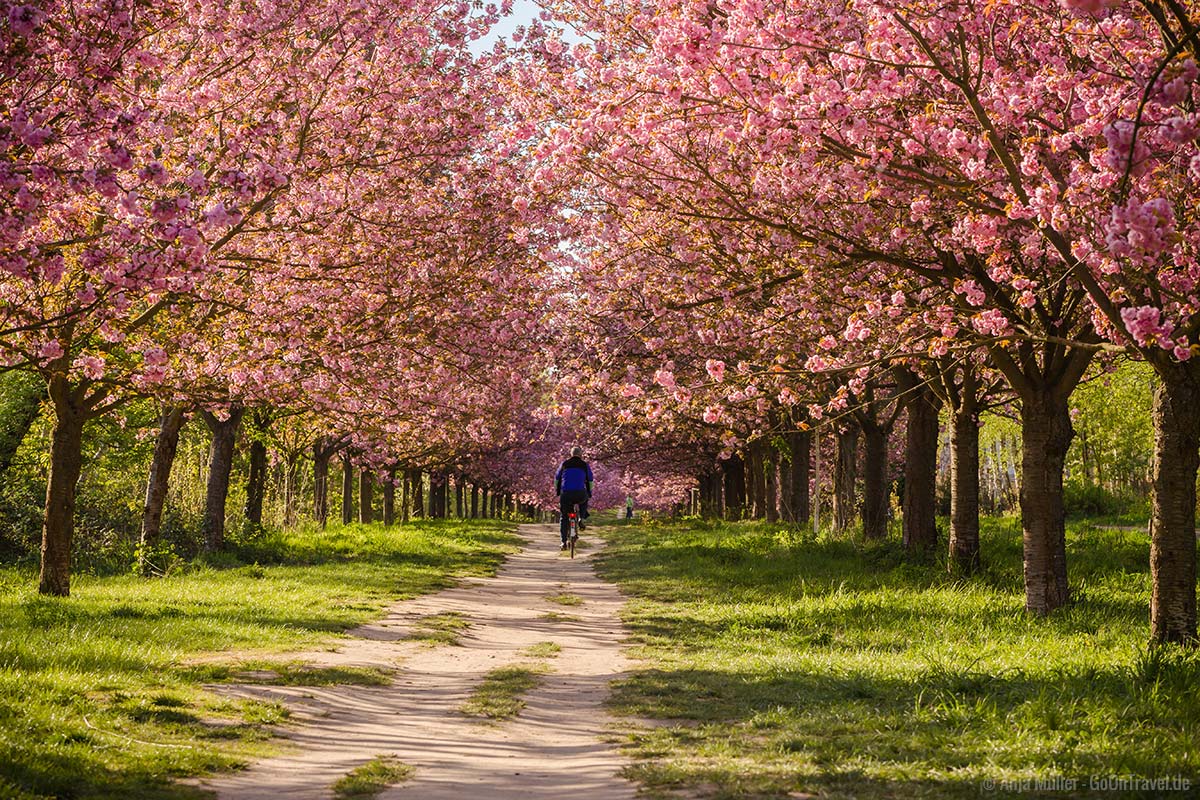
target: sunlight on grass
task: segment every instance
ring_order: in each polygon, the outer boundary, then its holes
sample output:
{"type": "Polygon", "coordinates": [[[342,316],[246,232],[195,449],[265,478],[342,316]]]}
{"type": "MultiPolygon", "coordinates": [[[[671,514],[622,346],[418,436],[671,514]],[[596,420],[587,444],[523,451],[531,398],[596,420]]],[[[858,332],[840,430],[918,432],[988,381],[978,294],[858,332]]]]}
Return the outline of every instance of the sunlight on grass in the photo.
{"type": "Polygon", "coordinates": [[[444,612],[421,618],[412,625],[413,629],[409,638],[422,641],[431,646],[443,644],[450,645],[458,645],[462,634],[470,627],[470,622],[461,612],[444,612]]]}
{"type": "Polygon", "coordinates": [[[273,730],[287,716],[278,704],[221,698],[202,690],[201,682],[239,680],[236,671],[263,669],[263,682],[311,685],[342,681],[378,685],[388,681],[384,672],[271,663],[271,654],[332,647],[340,633],[380,616],[392,602],[449,587],[459,577],[491,574],[518,543],[510,523],[482,521],[425,521],[404,526],[353,526],[264,534],[214,563],[196,563],[160,579],[77,575],[70,599],[38,596],[32,572],[0,568],[0,796],[113,798],[201,798],[205,793],[173,784],[174,778],[231,769],[265,753],[273,730]],[[254,652],[252,661],[238,655],[242,651],[254,652]]]}
{"type": "Polygon", "coordinates": [[[578,606],[583,604],[583,599],[574,593],[563,592],[552,595],[547,595],[546,599],[550,602],[565,606],[578,606]]]}
{"type": "Polygon", "coordinates": [[[794,792],[837,798],[978,797],[986,783],[1063,776],[1086,780],[1091,775],[1200,775],[1200,706],[1193,689],[1200,677],[1200,655],[1147,651],[1148,555],[1145,537],[1137,532],[1073,528],[1068,540],[1069,566],[1077,603],[1049,620],[1029,618],[1023,611],[1019,526],[1014,520],[984,520],[985,573],[969,582],[948,578],[942,565],[909,563],[897,543],[868,546],[805,535],[781,536],[778,525],[692,523],[607,529],[610,546],[601,557],[600,572],[634,598],[623,612],[642,665],[617,686],[613,706],[621,715],[669,721],[666,727],[630,728],[625,746],[636,761],[631,774],[654,795],[696,787],[721,798],[782,797],[794,792]]]}
{"type": "Polygon", "coordinates": [[[370,800],[391,786],[401,783],[412,776],[413,768],[391,755],[381,755],[352,770],[333,784],[331,788],[337,800],[370,800]]]}
{"type": "Polygon", "coordinates": [[[525,706],[524,695],[536,686],[540,676],[548,671],[546,666],[541,664],[519,664],[498,668],[489,672],[460,709],[464,714],[493,721],[499,721],[515,717],[525,706]]]}
{"type": "Polygon", "coordinates": [[[393,671],[377,667],[331,666],[318,666],[300,661],[248,660],[230,664],[206,664],[194,666],[188,676],[202,683],[236,683],[297,686],[356,685],[371,686],[387,686],[393,681],[393,671]]]}
{"type": "Polygon", "coordinates": [[[545,641],[536,643],[525,649],[522,653],[528,657],[539,658],[548,658],[557,657],[562,648],[559,644],[551,641],[545,641]]]}

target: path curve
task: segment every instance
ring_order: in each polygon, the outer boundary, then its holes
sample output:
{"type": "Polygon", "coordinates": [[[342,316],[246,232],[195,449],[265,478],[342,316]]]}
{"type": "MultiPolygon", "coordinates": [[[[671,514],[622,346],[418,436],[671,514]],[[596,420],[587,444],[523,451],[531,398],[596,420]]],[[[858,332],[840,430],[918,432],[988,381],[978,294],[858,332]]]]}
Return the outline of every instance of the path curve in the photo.
{"type": "Polygon", "coordinates": [[[259,762],[241,772],[200,782],[223,800],[268,800],[332,798],[331,783],[376,755],[392,754],[416,769],[410,780],[379,795],[382,800],[540,800],[580,798],[591,800],[634,800],[636,787],[619,775],[626,763],[613,746],[600,740],[610,719],[603,705],[611,682],[628,667],[620,646],[626,635],[618,617],[623,599],[614,586],[598,579],[590,566],[591,549],[570,560],[557,551],[557,525],[521,525],[522,551],[508,558],[495,577],[468,580],[451,589],[396,604],[384,619],[359,628],[337,651],[295,655],[321,665],[399,666],[394,683],[387,687],[338,686],[328,687],[233,686],[219,690],[244,697],[279,700],[288,705],[299,727],[284,734],[297,749],[282,756],[259,762]],[[516,719],[496,725],[482,724],[457,710],[486,672],[501,666],[535,660],[521,654],[526,647],[547,640],[561,645],[561,653],[545,662],[551,671],[526,697],[527,706],[516,719]],[[429,646],[407,638],[413,623],[423,617],[452,611],[461,613],[472,623],[458,645],[429,646]],[[563,607],[546,598],[563,593],[578,595],[583,604],[563,607]],[[546,618],[547,611],[572,616],[575,620],[546,618]]]}

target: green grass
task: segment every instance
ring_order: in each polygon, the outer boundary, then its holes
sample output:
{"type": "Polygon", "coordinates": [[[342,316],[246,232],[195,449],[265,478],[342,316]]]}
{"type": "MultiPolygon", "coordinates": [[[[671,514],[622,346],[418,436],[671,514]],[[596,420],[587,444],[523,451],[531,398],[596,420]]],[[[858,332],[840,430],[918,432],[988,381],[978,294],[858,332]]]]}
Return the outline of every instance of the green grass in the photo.
{"type": "Polygon", "coordinates": [[[387,686],[393,681],[393,670],[375,667],[317,666],[302,661],[286,660],[251,659],[230,664],[200,664],[187,671],[188,677],[203,683],[231,683],[296,686],[359,685],[368,686],[387,686]]]}
{"type": "MultiPolygon", "coordinates": [[[[1200,786],[1200,655],[1146,649],[1149,592],[1148,547],[1144,533],[1072,526],[1067,559],[1077,602],[1049,619],[1032,619],[1023,612],[1020,527],[1013,519],[992,519],[984,522],[985,573],[969,581],[949,579],[942,564],[910,563],[896,543],[866,546],[754,523],[718,524],[695,522],[605,528],[611,545],[600,558],[600,573],[634,597],[623,612],[642,665],[616,687],[612,705],[619,714],[667,721],[647,730],[632,720],[625,744],[635,764],[630,771],[652,798],[697,793],[718,798],[782,798],[806,792],[824,798],[896,798],[1008,796],[1089,796],[1089,776],[1185,777],[1200,786]],[[1019,795],[1017,780],[1082,779],[1077,791],[1019,795]]],[[[1104,797],[1153,795],[1105,792],[1104,797]]]]}
{"type": "Polygon", "coordinates": [[[492,721],[500,721],[515,717],[525,706],[524,695],[536,686],[540,676],[548,670],[543,664],[517,664],[495,669],[489,672],[460,709],[464,714],[492,721]]]}
{"type": "Polygon", "coordinates": [[[459,645],[461,634],[470,627],[470,623],[461,612],[445,612],[424,617],[414,623],[412,632],[409,638],[422,641],[431,646],[443,644],[450,645],[459,645]]]}
{"type": "Polygon", "coordinates": [[[37,596],[32,572],[0,567],[0,795],[33,798],[199,798],[207,794],[172,782],[174,778],[233,768],[266,751],[273,727],[286,720],[285,710],[276,704],[223,698],[202,690],[202,681],[237,680],[236,671],[259,666],[274,671],[278,682],[379,681],[383,676],[267,662],[271,654],[333,646],[339,633],[382,615],[390,603],[450,586],[458,576],[490,574],[517,544],[509,523],[437,521],[390,528],[377,525],[265,534],[240,552],[221,558],[225,566],[193,565],[162,579],[76,576],[70,599],[37,596]]]}
{"type": "Polygon", "coordinates": [[[528,657],[537,658],[551,658],[556,657],[561,651],[561,646],[555,642],[549,641],[545,641],[536,643],[525,649],[522,653],[528,657]]]}
{"type": "Polygon", "coordinates": [[[565,606],[578,606],[583,604],[583,599],[579,596],[575,594],[566,592],[562,592],[554,595],[547,595],[546,599],[550,602],[565,606]]]}
{"type": "Polygon", "coordinates": [[[550,611],[539,615],[538,619],[554,622],[577,622],[582,621],[580,617],[574,615],[566,614],[554,611],[550,611]]]}
{"type": "Polygon", "coordinates": [[[413,773],[413,768],[392,755],[381,755],[353,770],[332,785],[334,796],[340,800],[370,800],[389,787],[407,780],[413,773]]]}

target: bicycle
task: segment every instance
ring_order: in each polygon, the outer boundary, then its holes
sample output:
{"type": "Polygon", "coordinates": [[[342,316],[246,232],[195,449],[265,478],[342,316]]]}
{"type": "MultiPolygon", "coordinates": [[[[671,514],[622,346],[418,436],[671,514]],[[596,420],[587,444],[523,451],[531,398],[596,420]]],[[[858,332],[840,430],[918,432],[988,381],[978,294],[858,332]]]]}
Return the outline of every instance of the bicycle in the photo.
{"type": "Polygon", "coordinates": [[[568,518],[568,544],[570,556],[573,559],[575,555],[577,541],[579,537],[578,531],[579,529],[579,504],[574,504],[568,518]]]}

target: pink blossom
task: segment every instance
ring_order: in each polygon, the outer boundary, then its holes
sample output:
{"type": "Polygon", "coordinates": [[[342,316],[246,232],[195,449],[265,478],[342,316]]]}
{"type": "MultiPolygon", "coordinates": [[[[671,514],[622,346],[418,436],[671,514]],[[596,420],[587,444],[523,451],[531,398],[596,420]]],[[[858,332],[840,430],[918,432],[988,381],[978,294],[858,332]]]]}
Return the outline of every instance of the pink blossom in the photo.
{"type": "Polygon", "coordinates": [[[56,340],[52,340],[45,343],[39,348],[38,355],[44,361],[51,361],[61,357],[65,353],[61,343],[56,340]]]}
{"type": "Polygon", "coordinates": [[[100,378],[104,375],[105,369],[105,362],[103,358],[95,355],[82,355],[73,361],[73,367],[80,370],[87,378],[95,380],[100,378]]]}
{"type": "Polygon", "coordinates": [[[1156,345],[1164,347],[1170,347],[1169,337],[1174,328],[1173,323],[1162,319],[1161,311],[1157,308],[1148,305],[1139,307],[1129,307],[1121,309],[1121,317],[1126,329],[1135,342],[1140,346],[1147,346],[1156,345]]]}
{"type": "Polygon", "coordinates": [[[1070,11],[1078,14],[1094,16],[1100,16],[1115,7],[1117,0],[1061,0],[1063,7],[1070,11]]]}
{"type": "Polygon", "coordinates": [[[725,376],[726,366],[725,362],[717,359],[708,359],[705,364],[706,371],[710,378],[717,382],[722,382],[725,376]]]}
{"type": "Polygon", "coordinates": [[[1000,336],[1011,332],[1011,328],[1003,313],[997,309],[989,309],[972,318],[972,325],[976,331],[984,335],[1000,336]]]}

